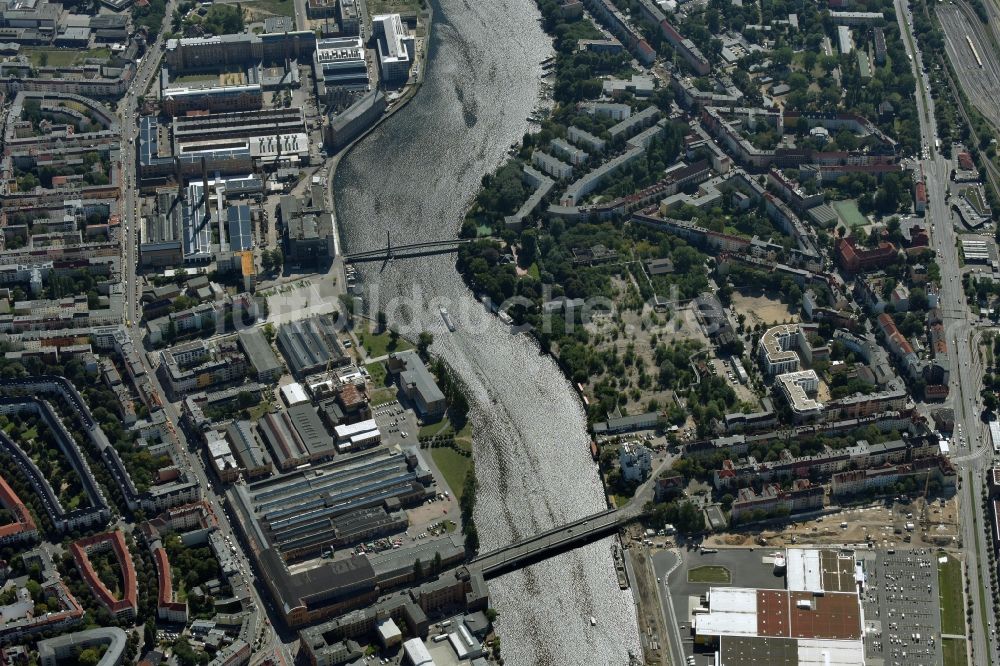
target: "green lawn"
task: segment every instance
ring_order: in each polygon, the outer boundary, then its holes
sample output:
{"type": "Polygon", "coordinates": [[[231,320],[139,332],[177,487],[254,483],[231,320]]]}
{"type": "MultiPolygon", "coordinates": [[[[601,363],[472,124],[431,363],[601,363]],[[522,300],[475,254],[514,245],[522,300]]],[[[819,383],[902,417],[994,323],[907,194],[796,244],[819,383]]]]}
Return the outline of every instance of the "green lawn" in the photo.
{"type": "Polygon", "coordinates": [[[110,55],[110,49],[100,48],[87,51],[80,51],[72,49],[58,49],[32,48],[23,48],[21,52],[28,56],[32,65],[36,67],[48,66],[52,67],[69,66],[82,63],[88,58],[107,59],[110,55]],[[43,66],[43,58],[47,60],[43,66]]]}
{"type": "Polygon", "coordinates": [[[270,400],[264,399],[257,405],[248,409],[250,420],[257,421],[261,419],[270,409],[272,407],[270,400]]]}
{"type": "Polygon", "coordinates": [[[397,390],[391,386],[386,388],[380,388],[372,390],[369,400],[371,407],[377,407],[389,403],[397,399],[397,390]]]}
{"type": "Polygon", "coordinates": [[[395,13],[417,13],[422,10],[421,5],[427,3],[421,3],[420,0],[369,0],[368,8],[370,14],[395,13]]]}
{"type": "Polygon", "coordinates": [[[966,640],[951,638],[942,638],[941,643],[944,666],[966,666],[968,662],[966,650],[966,640]]]}
{"type": "Polygon", "coordinates": [[[436,435],[443,434],[451,429],[451,425],[446,417],[437,422],[423,425],[419,428],[418,434],[418,438],[431,437],[436,435]]]}
{"type": "Polygon", "coordinates": [[[853,200],[847,200],[833,202],[832,205],[840,218],[846,226],[852,229],[866,225],[868,221],[859,211],[856,204],[853,200]]]}
{"type": "Polygon", "coordinates": [[[727,568],[720,566],[708,565],[694,568],[688,571],[688,583],[718,583],[727,584],[731,582],[731,576],[730,572],[727,568]]]}
{"type": "Polygon", "coordinates": [[[269,15],[294,17],[294,5],[293,0],[248,0],[241,3],[242,8],[249,11],[256,16],[258,13],[269,14],[269,15]]]}
{"type": "Polygon", "coordinates": [[[365,366],[371,378],[372,385],[376,387],[385,387],[388,374],[385,365],[381,362],[369,363],[365,366]]]}
{"type": "Polygon", "coordinates": [[[367,351],[370,357],[380,357],[392,352],[408,350],[414,348],[411,344],[401,337],[397,339],[395,346],[392,346],[391,334],[387,332],[376,334],[370,332],[374,325],[368,325],[365,330],[359,331],[358,338],[361,344],[367,351]]]}
{"type": "Polygon", "coordinates": [[[452,493],[460,500],[466,475],[473,464],[472,457],[463,455],[448,447],[441,446],[429,450],[434,461],[438,467],[452,493]]]}
{"type": "Polygon", "coordinates": [[[175,84],[187,84],[205,82],[217,83],[219,79],[218,73],[199,72],[197,73],[185,74],[174,77],[171,82],[175,84]]]}
{"type": "Polygon", "coordinates": [[[439,421],[427,424],[421,426],[418,432],[418,438],[430,437],[452,433],[455,435],[454,444],[463,450],[472,451],[472,428],[471,423],[467,422],[457,433],[454,433],[454,428],[452,424],[446,416],[439,421]]]}
{"type": "Polygon", "coordinates": [[[623,495],[613,494],[612,497],[613,498],[615,507],[619,508],[623,507],[630,502],[632,498],[628,496],[623,495]]]}
{"type": "Polygon", "coordinates": [[[966,635],[964,612],[965,614],[965,607],[961,566],[960,562],[949,555],[946,563],[938,565],[940,607],[941,611],[941,629],[943,634],[966,635]]]}

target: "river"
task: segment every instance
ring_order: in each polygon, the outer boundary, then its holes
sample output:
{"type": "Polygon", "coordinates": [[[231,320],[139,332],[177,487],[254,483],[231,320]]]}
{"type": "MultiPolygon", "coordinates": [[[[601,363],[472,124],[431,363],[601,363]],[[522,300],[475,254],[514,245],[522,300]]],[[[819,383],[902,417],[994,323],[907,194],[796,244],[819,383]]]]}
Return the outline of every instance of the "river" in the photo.
{"type": "MultiPolygon", "coordinates": [[[[466,207],[479,189],[482,175],[497,168],[511,143],[520,139],[528,128],[526,118],[538,102],[540,62],[552,53],[551,41],[540,28],[538,11],[532,0],[441,0],[434,5],[435,18],[425,82],[413,101],[364,139],[341,161],[334,183],[335,204],[344,252],[383,247],[387,229],[397,244],[455,237],[466,207]]],[[[377,303],[409,336],[428,329],[436,335],[432,350],[446,359],[468,387],[474,428],[474,456],[480,487],[475,517],[484,551],[605,508],[602,487],[589,453],[585,414],[575,393],[556,365],[526,335],[515,336],[477,302],[456,273],[453,254],[380,264],[360,264],[359,273],[371,312],[377,303]],[[447,307],[458,328],[450,334],[443,322],[438,308],[447,307]]],[[[615,577],[610,538],[492,581],[489,585],[505,662],[512,666],[628,663],[628,651],[641,651],[631,592],[620,590],[615,577]]]]}

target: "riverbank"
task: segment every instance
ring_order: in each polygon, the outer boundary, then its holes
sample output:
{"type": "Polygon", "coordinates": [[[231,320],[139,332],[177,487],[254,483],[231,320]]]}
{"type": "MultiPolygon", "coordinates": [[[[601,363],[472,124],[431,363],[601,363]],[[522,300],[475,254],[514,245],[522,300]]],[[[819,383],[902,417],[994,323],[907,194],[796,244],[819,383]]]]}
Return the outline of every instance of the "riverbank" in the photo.
{"type": "Polygon", "coordinates": [[[354,353],[357,364],[368,372],[372,389],[369,395],[370,404],[375,408],[399,398],[399,391],[386,364],[389,354],[405,351],[416,351],[434,376],[446,402],[445,413],[435,421],[418,420],[418,431],[409,433],[430,458],[430,463],[459,504],[461,529],[468,550],[471,554],[478,550],[479,540],[474,518],[477,485],[472,450],[473,429],[468,415],[470,402],[464,386],[444,359],[431,354],[428,349],[434,338],[423,333],[412,339],[378,327],[378,319],[354,314],[349,330],[354,346],[354,353]]]}
{"type": "Polygon", "coordinates": [[[433,25],[434,9],[428,4],[425,10],[426,15],[424,47],[414,65],[418,68],[418,73],[413,84],[409,85],[400,97],[394,101],[392,106],[385,111],[380,118],[346,146],[329,159],[326,166],[327,172],[326,192],[329,196],[329,211],[332,217],[335,254],[339,257],[342,252],[343,245],[336,210],[336,201],[333,188],[333,183],[340,163],[354,148],[394,115],[407,106],[417,93],[422,85],[427,72],[427,63],[429,59],[429,44],[433,25]]]}
{"type": "MultiPolygon", "coordinates": [[[[541,65],[552,53],[552,40],[539,27],[539,13],[533,0],[511,0],[466,4],[459,0],[434,0],[435,18],[424,83],[413,100],[340,158],[334,183],[344,252],[382,248],[387,233],[414,243],[453,237],[467,206],[481,186],[482,175],[495,171],[511,146],[529,130],[526,119],[539,102],[541,65]]],[[[422,329],[434,333],[433,353],[446,360],[469,394],[478,500],[473,512],[482,550],[490,550],[604,509],[605,496],[587,447],[586,425],[581,403],[550,358],[538,354],[538,346],[486,314],[454,270],[454,257],[441,255],[355,265],[356,281],[370,311],[385,310],[403,334],[414,339],[422,329]],[[443,306],[451,314],[456,330],[449,331],[439,312],[443,306]]],[[[498,611],[496,629],[503,638],[504,661],[510,666],[577,663],[582,653],[591,664],[626,664],[629,652],[640,648],[630,595],[620,590],[614,568],[611,538],[492,580],[489,584],[491,603],[498,611]]]]}

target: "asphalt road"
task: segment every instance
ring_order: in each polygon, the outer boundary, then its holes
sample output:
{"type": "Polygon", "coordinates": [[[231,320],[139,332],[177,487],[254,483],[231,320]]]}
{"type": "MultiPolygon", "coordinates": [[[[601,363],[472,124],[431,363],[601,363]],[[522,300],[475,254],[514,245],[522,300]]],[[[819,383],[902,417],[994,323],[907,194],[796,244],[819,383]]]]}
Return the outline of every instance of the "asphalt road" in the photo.
{"type": "MultiPolygon", "coordinates": [[[[181,468],[189,470],[197,479],[204,492],[204,496],[218,519],[220,531],[238,543],[222,503],[200,458],[189,453],[187,440],[180,426],[181,415],[176,405],[166,402],[167,395],[156,376],[155,368],[150,365],[142,346],[142,333],[138,325],[140,319],[139,308],[140,283],[135,273],[138,262],[139,222],[139,204],[140,198],[137,180],[136,158],[138,102],[159,72],[159,64],[163,54],[163,40],[159,39],[148,48],[127,93],[120,103],[118,109],[122,131],[121,165],[123,190],[123,222],[126,230],[122,235],[122,261],[126,296],[124,318],[134,343],[140,351],[140,357],[162,400],[171,428],[174,433],[175,459],[181,468]]],[[[269,600],[265,604],[262,589],[257,587],[259,578],[252,569],[248,558],[241,548],[237,548],[237,557],[241,571],[248,582],[254,606],[258,609],[258,624],[252,635],[261,642],[253,652],[251,663],[260,663],[269,658],[276,658],[280,663],[291,664],[295,662],[288,648],[274,630],[275,622],[282,622],[269,600]]],[[[176,3],[172,0],[167,4],[161,36],[168,28],[176,3]]],[[[294,635],[288,635],[289,642],[294,641],[294,635]]]]}
{"type": "Polygon", "coordinates": [[[980,556],[993,546],[989,541],[988,518],[984,513],[980,499],[986,470],[992,463],[992,457],[985,453],[988,449],[978,403],[982,372],[978,353],[973,353],[971,337],[975,337],[971,316],[963,291],[952,218],[946,202],[950,163],[934,149],[937,137],[933,102],[921,70],[921,54],[916,50],[911,19],[903,0],[895,0],[896,13],[904,36],[904,45],[913,58],[912,68],[917,81],[917,104],[923,146],[930,157],[922,161],[928,196],[927,218],[932,222],[931,236],[941,273],[940,307],[952,362],[949,402],[954,409],[956,426],[953,453],[959,467],[960,499],[965,505],[960,513],[960,529],[967,569],[972,579],[971,593],[966,601],[972,610],[971,627],[971,645],[976,663],[998,663],[996,645],[982,629],[984,618],[995,618],[989,587],[988,559],[980,556]],[[980,584],[987,588],[987,594],[979,594],[980,584]]]}

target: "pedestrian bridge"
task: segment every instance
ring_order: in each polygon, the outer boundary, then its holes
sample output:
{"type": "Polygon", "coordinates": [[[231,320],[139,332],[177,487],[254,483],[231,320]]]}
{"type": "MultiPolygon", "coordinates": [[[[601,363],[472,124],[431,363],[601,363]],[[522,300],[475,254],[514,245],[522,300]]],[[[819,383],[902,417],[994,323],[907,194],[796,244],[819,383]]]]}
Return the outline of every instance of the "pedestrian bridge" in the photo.
{"type": "Polygon", "coordinates": [[[472,242],[466,239],[453,239],[449,240],[432,241],[392,246],[391,244],[379,249],[342,255],[345,263],[352,263],[411,258],[417,257],[456,252],[461,245],[472,242]]]}
{"type": "Polygon", "coordinates": [[[638,517],[639,513],[631,504],[622,509],[612,509],[585,517],[564,525],[518,541],[500,549],[480,554],[468,564],[469,569],[479,570],[486,579],[493,578],[593,542],[615,532],[621,527],[638,517]]]}

